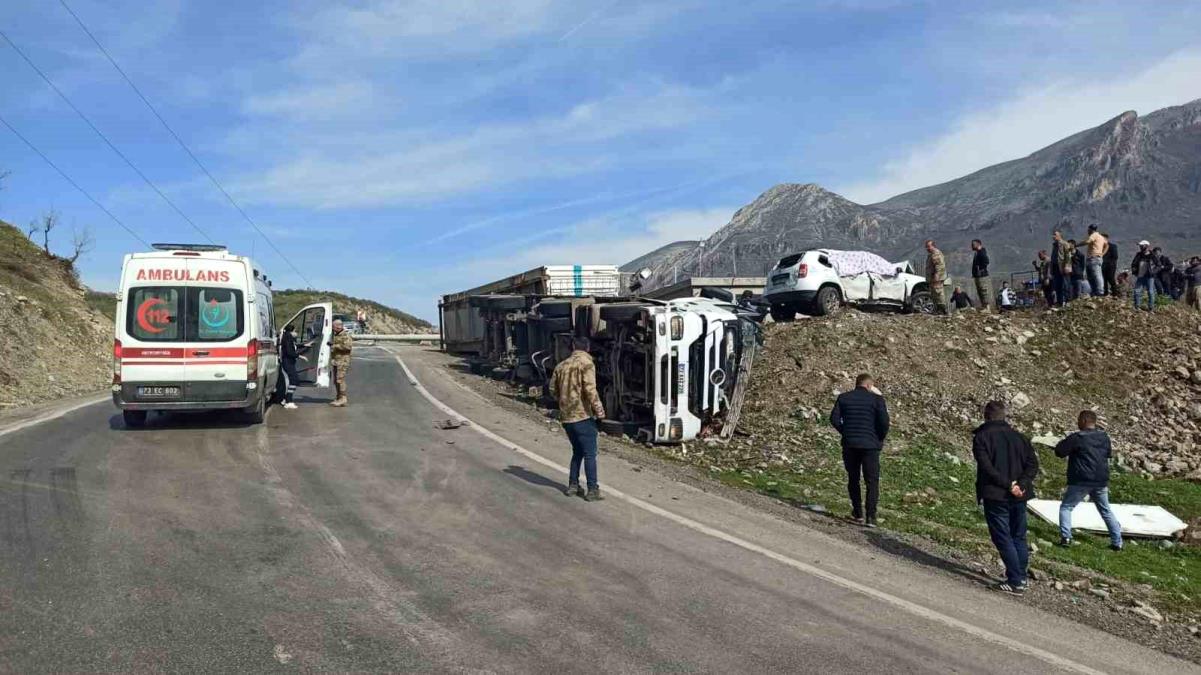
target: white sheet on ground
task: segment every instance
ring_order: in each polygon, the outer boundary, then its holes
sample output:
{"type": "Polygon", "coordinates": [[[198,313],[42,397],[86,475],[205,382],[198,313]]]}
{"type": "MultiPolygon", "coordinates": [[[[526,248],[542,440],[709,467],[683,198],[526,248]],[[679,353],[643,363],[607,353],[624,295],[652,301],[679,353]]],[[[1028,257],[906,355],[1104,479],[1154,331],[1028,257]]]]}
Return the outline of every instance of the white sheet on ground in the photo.
{"type": "Polygon", "coordinates": [[[880,256],[866,251],[850,251],[830,250],[828,254],[828,258],[841,277],[855,276],[867,272],[883,276],[897,276],[897,265],[889,262],[880,256]]]}
{"type": "MultiPolygon", "coordinates": [[[[1160,538],[1167,538],[1188,527],[1186,523],[1161,507],[1157,506],[1110,503],[1110,507],[1120,522],[1123,535],[1160,538]]],[[[1106,533],[1106,527],[1095,506],[1089,500],[1081,503],[1073,510],[1072,517],[1073,530],[1106,533]]],[[[1028,502],[1028,509],[1040,518],[1054,525],[1058,525],[1060,500],[1035,499],[1028,502]]]]}

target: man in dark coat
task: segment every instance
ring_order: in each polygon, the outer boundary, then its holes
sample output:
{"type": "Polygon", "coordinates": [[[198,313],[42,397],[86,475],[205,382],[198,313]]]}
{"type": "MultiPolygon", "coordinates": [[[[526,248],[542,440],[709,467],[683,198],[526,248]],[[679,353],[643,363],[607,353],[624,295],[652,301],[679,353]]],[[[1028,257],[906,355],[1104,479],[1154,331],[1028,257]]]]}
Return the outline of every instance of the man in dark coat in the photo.
{"type": "Polygon", "coordinates": [[[857,377],[855,389],[839,395],[830,416],[831,425],[841,433],[844,465],[848,475],[848,491],[852,506],[852,518],[873,528],[877,526],[877,509],[879,490],[880,455],[890,424],[886,403],[870,375],[862,374],[857,377]],[[860,485],[860,472],[867,483],[866,496],[866,522],[864,516],[860,485]]]}
{"type": "Polygon", "coordinates": [[[973,431],[973,454],[977,463],[976,489],[978,502],[982,504],[991,538],[1004,563],[1007,578],[997,586],[998,590],[1017,595],[1023,594],[1028,587],[1027,574],[1029,554],[1027,534],[1026,502],[1034,497],[1033,483],[1038,471],[1038,459],[1029,441],[1007,423],[1005,405],[999,401],[990,401],[984,408],[985,423],[973,431]]]}
{"type": "Polygon", "coordinates": [[[1109,463],[1112,452],[1110,439],[1105,431],[1097,427],[1097,417],[1094,411],[1086,410],[1079,413],[1078,420],[1079,431],[1070,435],[1056,445],[1055,455],[1068,458],[1067,484],[1059,512],[1060,546],[1070,546],[1072,536],[1071,513],[1086,495],[1091,499],[1106,525],[1111,541],[1111,550],[1120,551],[1123,546],[1120,524],[1111,509],[1108,501],[1109,463]]]}
{"type": "Polygon", "coordinates": [[[1117,284],[1116,277],[1118,266],[1118,248],[1109,237],[1108,233],[1101,233],[1108,243],[1108,246],[1103,256],[1102,270],[1105,286],[1106,293],[1117,298],[1120,294],[1117,284]]]}
{"type": "Polygon", "coordinates": [[[981,309],[987,312],[990,308],[991,304],[992,287],[989,274],[989,268],[990,260],[987,252],[981,240],[977,239],[972,241],[971,247],[974,252],[971,272],[975,285],[981,309]]]}

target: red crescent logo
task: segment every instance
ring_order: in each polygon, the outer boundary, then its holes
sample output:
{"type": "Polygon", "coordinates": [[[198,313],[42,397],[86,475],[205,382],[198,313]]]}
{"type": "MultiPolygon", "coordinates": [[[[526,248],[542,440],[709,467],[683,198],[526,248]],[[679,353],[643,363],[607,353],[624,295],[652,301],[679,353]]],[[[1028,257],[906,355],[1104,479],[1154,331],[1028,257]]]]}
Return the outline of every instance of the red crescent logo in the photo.
{"type": "Polygon", "coordinates": [[[136,318],[139,326],[148,333],[155,334],[162,333],[166,326],[160,327],[154,324],[165,324],[169,321],[170,317],[166,309],[157,310],[153,310],[154,307],[164,304],[163,300],[159,298],[150,298],[142,303],[138,308],[136,312],[136,318]]]}

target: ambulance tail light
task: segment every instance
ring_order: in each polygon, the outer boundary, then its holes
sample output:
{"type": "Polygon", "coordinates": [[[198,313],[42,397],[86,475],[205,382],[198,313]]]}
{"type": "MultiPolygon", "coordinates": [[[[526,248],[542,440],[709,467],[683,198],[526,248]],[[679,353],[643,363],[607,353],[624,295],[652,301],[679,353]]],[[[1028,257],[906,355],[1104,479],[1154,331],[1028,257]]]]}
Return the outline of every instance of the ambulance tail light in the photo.
{"type": "Polygon", "coordinates": [[[799,278],[803,278],[807,277],[808,271],[808,264],[803,263],[798,266],[797,277],[799,278]]]}
{"type": "Polygon", "coordinates": [[[121,385],[122,354],[123,354],[122,344],[119,339],[115,339],[113,347],[113,370],[112,385],[121,385]]]}
{"type": "Polygon", "coordinates": [[[252,339],[248,342],[247,349],[247,383],[257,381],[258,369],[258,359],[259,345],[257,339],[252,339]]]}

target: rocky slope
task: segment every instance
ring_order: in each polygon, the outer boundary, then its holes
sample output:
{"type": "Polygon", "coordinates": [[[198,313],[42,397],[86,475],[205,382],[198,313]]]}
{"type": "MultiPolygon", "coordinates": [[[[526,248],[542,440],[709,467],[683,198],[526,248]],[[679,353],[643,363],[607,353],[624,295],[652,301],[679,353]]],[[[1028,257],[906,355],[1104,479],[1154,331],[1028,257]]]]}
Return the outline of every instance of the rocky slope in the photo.
{"type": "Polygon", "coordinates": [[[1063,311],[1003,314],[961,313],[952,318],[883,315],[848,312],[836,318],[770,326],[764,359],[757,364],[740,429],[751,435],[736,443],[770,458],[794,456],[838,437],[823,421],[838,393],[850,389],[858,372],[871,372],[888,398],[894,421],[894,444],[922,440],[967,450],[971,430],[980,423],[980,409],[991,398],[1009,402],[1017,427],[1035,436],[1061,437],[1074,430],[1076,413],[1085,408],[1097,410],[1112,436],[1119,466],[1153,476],[1176,476],[1201,481],[1201,314],[1176,305],[1153,314],[1135,311],[1120,301],[1080,300],[1063,311]],[[797,419],[814,423],[797,426],[797,419]]]}
{"type": "Polygon", "coordinates": [[[1139,117],[1133,110],[1022,158],[993,166],[956,180],[906,193],[877,204],[859,205],[813,184],[775,186],[735,214],[730,223],[706,240],[705,246],[673,251],[658,262],[650,287],[665,284],[676,268],[694,275],[761,274],[782,255],[813,246],[866,248],[893,260],[908,258],[920,264],[922,240],[933,236],[948,255],[953,273],[964,274],[969,263],[968,243],[976,236],[986,241],[994,261],[994,271],[1004,273],[1027,269],[1035,251],[1047,247],[1053,227],[1061,227],[1071,236],[1083,236],[1088,223],[1099,222],[1117,244],[1123,261],[1135,252],[1133,243],[1145,237],[1161,244],[1175,259],[1201,250],[1201,100],[1139,117]]]}
{"type": "Polygon", "coordinates": [[[0,408],[10,408],[104,389],[111,380],[112,323],[85,302],[85,289],[80,285],[70,264],[63,259],[47,254],[28,240],[23,233],[10,225],[0,222],[0,408]]]}
{"type": "Polygon", "coordinates": [[[352,317],[360,310],[365,312],[369,321],[369,330],[374,333],[391,334],[425,333],[434,329],[429,323],[399,310],[373,301],[329,291],[289,290],[276,290],[273,295],[277,322],[285,322],[307,305],[320,302],[333,302],[334,313],[343,314],[352,317]]]}

